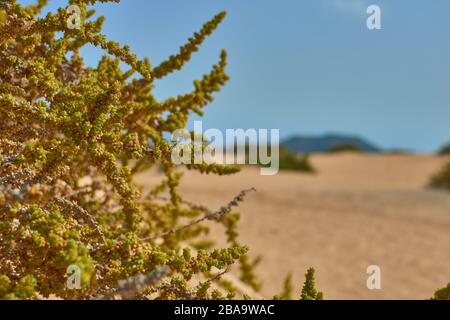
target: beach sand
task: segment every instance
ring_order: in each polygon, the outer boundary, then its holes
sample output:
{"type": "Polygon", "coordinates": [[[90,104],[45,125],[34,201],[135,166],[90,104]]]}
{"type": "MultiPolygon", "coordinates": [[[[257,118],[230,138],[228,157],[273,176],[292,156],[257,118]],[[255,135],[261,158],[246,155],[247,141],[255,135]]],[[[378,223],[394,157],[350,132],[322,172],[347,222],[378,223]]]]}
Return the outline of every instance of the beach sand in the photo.
{"type": "MultiPolygon", "coordinates": [[[[269,298],[281,291],[283,280],[289,272],[293,273],[294,286],[299,294],[307,267],[316,267],[317,286],[325,295],[325,299],[425,299],[431,297],[435,290],[446,285],[450,280],[450,193],[427,190],[425,186],[430,177],[449,159],[430,155],[400,155],[335,154],[331,155],[312,155],[311,160],[318,173],[310,174],[291,172],[282,172],[274,176],[261,176],[258,168],[245,168],[238,175],[223,177],[202,175],[195,172],[187,172],[182,180],[181,191],[185,199],[217,209],[225,204],[243,189],[255,187],[257,192],[249,195],[238,210],[241,214],[240,228],[241,242],[249,246],[252,258],[262,254],[263,260],[256,270],[263,281],[263,296],[269,298]],[[369,290],[366,285],[368,276],[366,272],[368,265],[378,265],[381,269],[381,290],[369,290]]],[[[137,181],[148,189],[159,181],[162,175],[153,169],[138,176],[137,181]]],[[[223,244],[223,229],[213,226],[212,233],[218,244],[223,244]]]]}

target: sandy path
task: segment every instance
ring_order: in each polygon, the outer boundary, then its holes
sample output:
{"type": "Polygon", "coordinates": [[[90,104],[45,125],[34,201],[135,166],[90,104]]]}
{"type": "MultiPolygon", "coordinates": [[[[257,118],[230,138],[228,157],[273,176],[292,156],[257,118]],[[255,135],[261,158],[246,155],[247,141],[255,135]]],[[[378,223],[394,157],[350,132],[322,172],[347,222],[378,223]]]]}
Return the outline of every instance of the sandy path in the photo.
{"type": "MultiPolygon", "coordinates": [[[[260,176],[257,168],[247,168],[237,175],[229,177],[204,176],[189,171],[183,180],[182,189],[185,198],[216,208],[224,204],[242,189],[255,186],[259,192],[249,196],[241,208],[241,240],[250,246],[252,255],[263,255],[263,262],[257,269],[264,282],[263,294],[269,297],[279,292],[283,279],[288,272],[293,272],[295,284],[300,288],[305,270],[310,266],[317,268],[318,286],[329,299],[421,299],[429,297],[436,288],[441,287],[450,281],[450,193],[428,191],[423,188],[432,173],[439,169],[446,159],[429,156],[403,155],[316,155],[311,158],[319,172],[316,176],[286,172],[270,177],[260,176]],[[366,267],[373,264],[380,265],[382,272],[382,289],[371,291],[366,288],[366,267]]],[[[159,179],[158,173],[150,172],[139,176],[138,181],[148,186],[154,185],[159,179]]]]}

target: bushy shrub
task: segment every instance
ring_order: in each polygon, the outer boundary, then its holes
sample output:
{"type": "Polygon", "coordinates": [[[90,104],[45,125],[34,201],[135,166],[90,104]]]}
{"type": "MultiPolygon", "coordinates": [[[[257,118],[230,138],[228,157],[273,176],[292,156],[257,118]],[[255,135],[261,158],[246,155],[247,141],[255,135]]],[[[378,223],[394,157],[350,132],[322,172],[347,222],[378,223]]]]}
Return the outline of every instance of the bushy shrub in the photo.
{"type": "MultiPolygon", "coordinates": [[[[14,0],[3,0],[0,6],[0,299],[28,299],[53,296],[68,299],[112,298],[207,299],[234,298],[236,291],[232,283],[221,279],[221,275],[237,262],[240,266],[242,281],[257,290],[260,286],[252,270],[256,263],[247,256],[248,248],[239,244],[237,228],[238,215],[231,212],[250,190],[241,192],[225,206],[216,211],[183,200],[177,189],[182,175],[172,164],[171,153],[174,146],[165,139],[165,135],[185,126],[191,113],[202,115],[203,109],[229,78],[225,72],[227,53],[222,51],[219,61],[202,79],[194,81],[194,90],[159,102],[152,93],[156,80],[182,68],[224,18],[225,12],[218,14],[180,48],[179,52],[153,68],[147,59],[138,60],[128,47],[109,40],[101,33],[104,17],[95,18],[95,11],[87,6],[108,0],[71,0],[72,10],[61,9],[42,18],[38,17],[48,1],[38,0],[37,4],[24,7],[14,0]],[[147,194],[134,181],[134,176],[156,164],[161,165],[166,179],[147,194]],[[228,248],[214,249],[207,237],[206,220],[223,225],[229,244],[228,248]],[[105,54],[94,68],[85,66],[79,50],[89,44],[103,49],[105,54]],[[213,281],[218,289],[210,290],[213,281]],[[193,283],[194,276],[201,277],[193,283]],[[72,16],[78,11],[80,16],[72,16]]],[[[221,175],[232,174],[239,170],[235,167],[203,163],[187,166],[192,170],[221,175]]]]}
{"type": "Polygon", "coordinates": [[[446,287],[441,289],[437,290],[431,300],[450,300],[450,283],[448,283],[446,287]]]}
{"type": "Polygon", "coordinates": [[[450,144],[444,146],[438,151],[438,155],[444,156],[449,155],[450,155],[450,144]]]}
{"type": "Polygon", "coordinates": [[[431,188],[438,189],[446,190],[450,191],[450,163],[449,163],[445,165],[443,169],[432,177],[430,182],[429,185],[431,188]]]}
{"type": "Polygon", "coordinates": [[[310,162],[309,155],[307,154],[301,155],[290,151],[286,148],[281,146],[280,148],[279,163],[280,170],[286,170],[313,173],[316,171],[310,162]]]}
{"type": "MultiPolygon", "coordinates": [[[[278,146],[279,152],[279,169],[289,171],[297,171],[310,173],[314,173],[315,170],[310,161],[309,154],[301,154],[292,152],[284,146],[278,146]]],[[[255,164],[256,164],[262,167],[269,167],[272,165],[271,163],[267,164],[262,163],[260,156],[259,157],[260,152],[259,145],[252,149],[247,143],[242,149],[242,151],[239,151],[237,146],[234,147],[234,156],[242,156],[243,160],[245,157],[245,165],[252,165],[249,154],[253,151],[256,152],[256,159],[255,164]],[[242,152],[243,155],[240,155],[240,152],[242,152]]],[[[271,156],[271,148],[269,145],[268,150],[268,156],[271,156]]]]}
{"type": "Polygon", "coordinates": [[[351,144],[339,144],[334,146],[328,151],[331,153],[336,153],[353,152],[357,152],[357,153],[361,152],[361,150],[358,146],[351,144]]]}
{"type": "MultiPolygon", "coordinates": [[[[54,296],[62,298],[126,297],[135,298],[144,293],[160,298],[177,299],[190,297],[205,298],[212,296],[208,290],[215,272],[223,271],[236,262],[240,262],[244,280],[250,285],[257,287],[252,271],[253,262],[246,256],[248,249],[237,241],[236,224],[229,223],[228,213],[244,198],[246,191],[240,194],[227,205],[215,212],[185,202],[177,190],[181,174],[175,170],[170,157],[173,146],[163,138],[165,134],[184,127],[191,113],[202,114],[205,107],[228,79],[225,69],[227,54],[222,50],[219,61],[203,78],[194,82],[194,91],[159,102],[152,93],[155,81],[181,68],[224,18],[226,13],[219,13],[172,56],[158,66],[152,67],[147,59],[138,60],[128,47],[106,39],[100,32],[104,17],[94,18],[95,12],[87,7],[99,1],[91,0],[71,0],[81,12],[79,27],[69,28],[69,23],[78,22],[71,12],[63,8],[40,19],[39,14],[48,1],[41,0],[35,5],[23,7],[14,0],[1,1],[0,69],[0,298],[21,299],[54,296]],[[208,220],[223,224],[229,236],[230,247],[222,249],[206,249],[198,241],[208,230],[201,222],[208,220]],[[152,166],[156,162],[161,163],[166,179],[147,195],[133,181],[134,175],[152,166]],[[94,69],[85,66],[79,49],[89,44],[102,48],[106,53],[94,69]],[[74,290],[66,285],[71,275],[68,271],[79,272],[79,290],[74,290]],[[206,281],[192,288],[187,283],[197,274],[201,274],[206,281]],[[163,191],[169,193],[169,200],[162,202],[157,199],[163,191]],[[146,292],[133,292],[140,285],[146,292]],[[125,70],[120,69],[123,62],[129,67],[125,70]],[[192,220],[184,227],[181,221],[192,220]]],[[[206,173],[229,174],[237,172],[237,168],[218,165],[197,164],[188,168],[206,173]]],[[[226,297],[215,291],[213,297],[226,297]]],[[[228,298],[235,293],[228,287],[228,298]]]]}

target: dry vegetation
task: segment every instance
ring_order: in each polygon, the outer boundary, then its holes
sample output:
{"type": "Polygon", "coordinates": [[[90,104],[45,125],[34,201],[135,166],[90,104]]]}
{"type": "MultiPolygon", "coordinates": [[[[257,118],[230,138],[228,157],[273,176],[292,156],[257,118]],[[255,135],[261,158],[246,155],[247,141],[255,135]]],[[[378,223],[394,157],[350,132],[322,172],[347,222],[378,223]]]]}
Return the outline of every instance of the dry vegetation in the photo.
{"type": "MultiPolygon", "coordinates": [[[[152,298],[171,299],[196,298],[233,298],[236,292],[232,284],[221,280],[220,274],[237,261],[241,265],[243,281],[256,288],[257,284],[247,254],[248,248],[241,245],[237,238],[236,225],[228,222],[228,213],[246,196],[244,191],[217,212],[184,202],[177,190],[181,174],[175,171],[170,159],[172,146],[162,135],[184,127],[192,111],[199,115],[228,79],[225,69],[227,56],[224,50],[209,74],[194,82],[194,91],[158,102],[152,93],[154,81],[180,69],[225,17],[225,13],[218,14],[182,46],[177,54],[153,68],[147,59],[139,61],[128,47],[109,40],[100,32],[104,17],[95,18],[95,12],[87,7],[99,1],[89,0],[74,0],[69,3],[78,6],[81,14],[79,27],[69,29],[68,24],[74,17],[65,9],[37,18],[47,1],[40,0],[36,5],[23,7],[14,0],[1,1],[0,75],[0,298],[21,299],[55,296],[66,299],[81,298],[152,298]],[[208,231],[201,223],[206,220],[224,225],[230,242],[225,248],[214,249],[197,243],[194,239],[208,231]],[[142,195],[132,176],[152,166],[157,161],[161,163],[165,178],[151,191],[142,195]],[[79,49],[89,44],[101,48],[106,52],[94,69],[85,66],[79,49]],[[79,288],[67,287],[68,270],[79,270],[79,288]],[[170,196],[165,202],[158,201],[157,197],[166,190],[170,196]],[[195,284],[189,283],[199,274],[204,280],[195,284]],[[223,290],[208,290],[213,282],[223,290]],[[129,69],[121,70],[120,63],[125,63],[129,69]]],[[[201,164],[189,167],[202,172],[223,175],[237,172],[236,168],[217,165],[201,164]]]]}
{"type": "MultiPolygon", "coordinates": [[[[0,299],[33,299],[55,297],[66,299],[231,299],[238,296],[236,284],[222,277],[232,266],[237,265],[239,280],[249,288],[260,290],[260,283],[253,270],[259,259],[250,258],[247,247],[241,244],[237,226],[239,215],[233,211],[244,199],[250,187],[261,187],[260,202],[268,205],[246,217],[243,238],[252,242],[253,231],[259,228],[256,238],[272,239],[279,247],[257,247],[268,259],[264,266],[267,279],[285,277],[284,267],[299,259],[303,261],[293,266],[292,271],[306,270],[306,263],[318,263],[323,252],[338,248],[343,256],[350,251],[363,252],[364,241],[355,247],[353,235],[357,235],[361,226],[380,226],[381,234],[391,236],[402,245],[405,238],[416,241],[419,249],[416,257],[423,274],[413,274],[421,279],[441,279],[440,266],[448,261],[448,240],[439,231],[444,227],[433,224],[439,219],[447,223],[447,216],[431,215],[427,218],[420,213],[412,220],[429,219],[422,229],[417,225],[412,239],[413,227],[406,222],[392,224],[399,229],[395,234],[385,231],[391,228],[379,218],[374,225],[370,215],[351,217],[343,202],[324,213],[321,206],[327,204],[330,194],[322,191],[310,197],[304,197],[318,188],[313,176],[298,190],[297,182],[279,180],[269,190],[262,180],[253,180],[247,175],[239,177],[247,186],[234,185],[231,193],[229,176],[203,184],[199,180],[191,185],[195,190],[196,200],[217,199],[215,211],[182,198],[179,189],[183,172],[176,170],[171,161],[172,144],[164,139],[165,135],[185,126],[192,113],[203,115],[203,109],[228,80],[226,72],[227,55],[224,50],[209,74],[194,82],[193,91],[158,102],[153,93],[154,81],[182,68],[226,16],[220,12],[172,56],[158,66],[151,66],[149,59],[140,60],[125,46],[109,40],[100,31],[105,18],[96,16],[90,5],[108,0],[70,0],[80,8],[82,22],[79,28],[67,28],[67,21],[73,18],[64,8],[38,18],[47,1],[40,0],[34,5],[23,7],[14,0],[3,0],[0,5],[0,299]],[[94,69],[86,67],[79,49],[92,44],[106,52],[94,69]],[[68,270],[80,271],[80,286],[75,290],[67,285],[68,270]],[[421,233],[435,243],[433,247],[419,242],[421,233]],[[312,221],[315,229],[303,234],[302,226],[312,221]],[[308,212],[308,202],[315,199],[321,203],[308,212]],[[155,162],[163,169],[150,178],[155,162]],[[314,242],[317,247],[314,255],[305,256],[314,242]],[[301,237],[301,245],[296,244],[290,236],[301,237]],[[352,229],[348,233],[343,230],[347,221],[352,229]],[[211,240],[218,240],[222,246],[216,247],[211,240]],[[429,257],[436,268],[432,269],[427,261],[429,257]],[[440,262],[435,260],[434,254],[441,254],[440,262]],[[208,234],[210,227],[215,231],[212,238],[208,234]]],[[[314,271],[309,269],[302,292],[292,295],[288,280],[280,297],[319,299],[323,297],[314,287],[314,271]]],[[[188,166],[188,178],[196,174],[227,176],[237,172],[237,167],[202,164],[188,166]]],[[[365,207],[378,200],[369,193],[356,193],[366,200],[358,205],[365,207]]],[[[360,261],[349,259],[343,262],[346,268],[357,268],[360,261]]],[[[343,190],[338,196],[348,200],[355,196],[343,190]]],[[[390,211],[381,213],[398,222],[400,218],[390,211]]],[[[396,191],[403,201],[408,202],[410,198],[396,191]]],[[[391,191],[381,197],[390,202],[391,191]]],[[[381,250],[390,251],[389,242],[381,250]]],[[[400,251],[404,247],[395,245],[393,249],[400,251]]],[[[343,295],[349,289],[342,286],[343,295]]],[[[341,275],[351,279],[353,274],[341,275]]]]}

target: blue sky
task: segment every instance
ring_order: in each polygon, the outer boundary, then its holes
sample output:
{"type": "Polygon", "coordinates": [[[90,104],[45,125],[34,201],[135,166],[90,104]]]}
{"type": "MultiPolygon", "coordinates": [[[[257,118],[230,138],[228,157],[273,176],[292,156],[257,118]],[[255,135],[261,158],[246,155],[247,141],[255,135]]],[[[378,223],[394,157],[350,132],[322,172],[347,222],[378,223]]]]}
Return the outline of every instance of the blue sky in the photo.
{"type": "MultiPolygon", "coordinates": [[[[229,72],[232,80],[205,112],[204,128],[279,128],[284,138],[294,134],[320,134],[334,132],[360,135],[384,148],[402,148],[425,152],[434,151],[450,138],[450,0],[194,0],[122,0],[121,4],[98,4],[98,13],[107,15],[104,32],[113,39],[128,44],[141,57],[147,56],[155,66],[179,48],[203,23],[222,10],[228,11],[228,17],[214,35],[208,39],[184,70],[156,83],[155,93],[160,98],[192,90],[192,80],[202,76],[217,61],[221,49],[226,48],[229,53],[229,72]],[[382,11],[382,30],[369,31],[366,26],[366,8],[371,4],[378,4],[382,11]]],[[[84,51],[88,64],[94,64],[100,51],[89,48],[84,51]]],[[[65,0],[50,0],[51,7],[64,6],[65,0]]]]}

